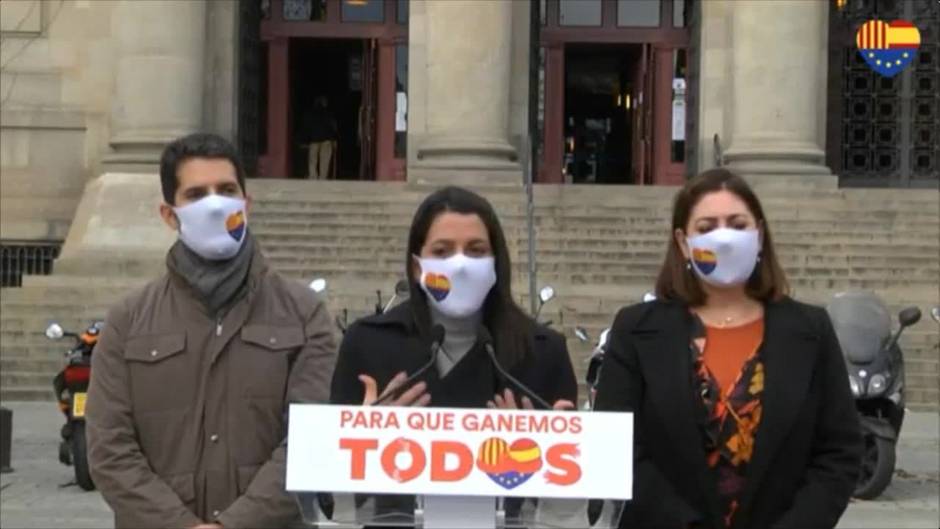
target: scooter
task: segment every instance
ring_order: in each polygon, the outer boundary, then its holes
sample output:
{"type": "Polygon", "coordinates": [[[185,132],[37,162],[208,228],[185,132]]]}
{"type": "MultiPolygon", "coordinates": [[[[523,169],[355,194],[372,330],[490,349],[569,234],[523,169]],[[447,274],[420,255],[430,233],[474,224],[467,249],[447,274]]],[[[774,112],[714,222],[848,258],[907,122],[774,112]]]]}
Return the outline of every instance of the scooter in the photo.
{"type": "Polygon", "coordinates": [[[401,298],[402,302],[408,298],[410,291],[410,287],[407,280],[403,279],[397,282],[395,286],[393,295],[388,302],[383,304],[382,291],[380,290],[376,290],[377,301],[374,309],[376,315],[383,314],[395,305],[395,302],[401,298]]]}
{"type": "Polygon", "coordinates": [[[890,483],[895,469],[896,445],[905,414],[905,374],[902,351],[897,343],[903,331],[921,320],[921,310],[916,307],[907,307],[899,312],[899,328],[892,334],[890,313],[884,303],[874,292],[852,291],[836,294],[826,307],[844,355],[849,375],[849,384],[856,401],[864,440],[864,450],[860,475],[854,493],[856,498],[869,500],[878,497],[890,483]]]}
{"type": "MultiPolygon", "coordinates": [[[[556,293],[553,287],[549,285],[545,285],[539,292],[538,297],[539,302],[533,318],[538,322],[541,312],[545,305],[555,298],[556,293]]],[[[554,323],[550,320],[543,322],[539,322],[544,325],[549,327],[554,323]]]]}
{"type": "Polygon", "coordinates": [[[103,325],[103,321],[95,321],[82,334],[66,331],[57,323],[51,323],[44,333],[50,340],[59,340],[65,337],[75,338],[75,345],[66,354],[66,366],[53,378],[53,389],[61,411],[65,414],[66,421],[61,430],[62,440],[59,447],[59,459],[61,463],[73,466],[76,483],[86,491],[94,490],[95,486],[91,477],[87,457],[87,443],[85,429],[86,398],[91,374],[91,356],[103,325]]]}
{"type": "MultiPolygon", "coordinates": [[[[610,327],[607,327],[601,332],[592,352],[585,378],[586,385],[588,390],[588,400],[584,406],[584,410],[588,411],[593,409],[601,369],[605,356],[609,339],[610,327]]],[[[584,328],[579,326],[575,328],[575,335],[582,342],[586,343],[590,342],[590,336],[584,328]]],[[[644,303],[655,300],[656,296],[651,292],[646,292],[642,299],[644,303]]]]}
{"type": "MultiPolygon", "coordinates": [[[[310,289],[318,294],[323,294],[327,289],[327,281],[323,278],[317,278],[310,282],[308,286],[310,289]]],[[[344,308],[342,311],[342,316],[338,315],[335,318],[335,323],[343,335],[345,335],[348,325],[348,310],[344,308]]]]}

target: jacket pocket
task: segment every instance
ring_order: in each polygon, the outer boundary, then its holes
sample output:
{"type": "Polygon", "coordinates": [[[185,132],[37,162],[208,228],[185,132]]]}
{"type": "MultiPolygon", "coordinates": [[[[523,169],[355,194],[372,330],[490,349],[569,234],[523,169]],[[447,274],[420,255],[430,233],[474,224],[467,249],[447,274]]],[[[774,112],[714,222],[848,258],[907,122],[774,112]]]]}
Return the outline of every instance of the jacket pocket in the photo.
{"type": "Polygon", "coordinates": [[[300,346],[305,342],[305,338],[303,330],[300,326],[275,326],[259,324],[254,324],[243,327],[241,333],[242,340],[246,342],[270,351],[281,351],[296,348],[300,346]]]}
{"type": "Polygon", "coordinates": [[[127,342],[124,356],[126,361],[133,362],[154,363],[161,362],[183,352],[185,348],[185,334],[180,332],[175,334],[153,335],[130,337],[127,342]]]}
{"type": "Polygon", "coordinates": [[[134,336],[130,337],[125,345],[124,358],[127,365],[134,408],[138,412],[162,411],[187,407],[191,405],[196,385],[196,368],[192,365],[191,355],[186,354],[186,335],[182,333],[168,333],[170,334],[134,336]]]}
{"type": "Polygon", "coordinates": [[[251,465],[247,466],[239,466],[237,469],[237,487],[238,495],[240,496],[245,494],[252,481],[261,467],[261,465],[251,465]]]}
{"type": "Polygon", "coordinates": [[[286,391],[291,359],[305,343],[305,335],[301,326],[278,326],[255,324],[244,326],[241,332],[242,351],[237,351],[236,370],[236,378],[242,379],[240,385],[244,390],[244,395],[250,397],[272,398],[283,399],[286,391]]]}

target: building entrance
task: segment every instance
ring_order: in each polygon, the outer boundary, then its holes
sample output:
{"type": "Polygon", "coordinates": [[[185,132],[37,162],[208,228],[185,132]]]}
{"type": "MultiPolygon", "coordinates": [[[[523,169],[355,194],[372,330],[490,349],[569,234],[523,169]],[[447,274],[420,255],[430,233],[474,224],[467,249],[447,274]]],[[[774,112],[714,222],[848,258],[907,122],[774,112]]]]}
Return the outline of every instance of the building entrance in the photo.
{"type": "Polygon", "coordinates": [[[539,112],[541,151],[538,181],[547,183],[680,184],[686,179],[689,144],[685,137],[695,137],[693,94],[696,87],[688,71],[691,27],[695,18],[694,3],[689,0],[545,0],[541,4],[540,56],[544,82],[539,112]]]}
{"type": "Polygon", "coordinates": [[[347,39],[328,40],[320,39],[293,39],[290,44],[291,144],[292,177],[316,179],[368,179],[373,168],[371,141],[374,136],[374,120],[369,119],[374,113],[375,76],[370,41],[347,39]]]}
{"type": "Polygon", "coordinates": [[[641,44],[625,45],[572,45],[566,49],[564,121],[565,147],[564,169],[567,180],[574,183],[610,183],[619,184],[636,183],[642,171],[634,157],[633,142],[641,138],[642,132],[639,128],[639,99],[641,44]]]}
{"type": "Polygon", "coordinates": [[[239,146],[253,176],[277,178],[355,179],[368,180],[405,180],[407,119],[408,0],[242,0],[239,4],[240,19],[239,146]]]}

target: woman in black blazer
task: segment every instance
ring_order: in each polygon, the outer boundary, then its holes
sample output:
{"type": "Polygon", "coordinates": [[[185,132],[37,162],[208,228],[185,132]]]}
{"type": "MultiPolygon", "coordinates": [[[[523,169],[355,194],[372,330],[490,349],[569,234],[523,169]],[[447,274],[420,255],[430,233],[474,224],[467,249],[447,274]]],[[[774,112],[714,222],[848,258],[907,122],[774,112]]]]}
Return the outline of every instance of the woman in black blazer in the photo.
{"type": "Polygon", "coordinates": [[[834,528],[846,507],[857,478],[861,452],[858,421],[839,344],[825,310],[789,299],[787,281],[777,260],[766,218],[755,194],[740,177],[718,168],[692,179],[676,196],[667,256],[657,282],[657,300],[621,309],[615,320],[596,398],[596,410],[632,411],[635,415],[634,464],[634,499],[627,503],[620,527],[723,528],[834,528]]]}

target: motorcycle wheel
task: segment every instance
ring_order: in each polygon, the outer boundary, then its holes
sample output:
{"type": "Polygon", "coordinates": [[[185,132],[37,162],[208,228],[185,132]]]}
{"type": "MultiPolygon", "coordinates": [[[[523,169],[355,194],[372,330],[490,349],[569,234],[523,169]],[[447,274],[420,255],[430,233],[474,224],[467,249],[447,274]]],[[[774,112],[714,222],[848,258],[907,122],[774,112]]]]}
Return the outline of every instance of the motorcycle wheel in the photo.
{"type": "Polygon", "coordinates": [[[91,477],[87,457],[87,446],[84,422],[75,422],[73,426],[71,441],[72,458],[74,465],[74,470],[76,481],[83,490],[90,491],[95,490],[95,486],[91,477]]]}
{"type": "Polygon", "coordinates": [[[890,483],[895,469],[895,442],[870,434],[865,434],[864,439],[864,450],[860,472],[854,495],[857,499],[869,500],[874,499],[881,495],[890,483]]]}

